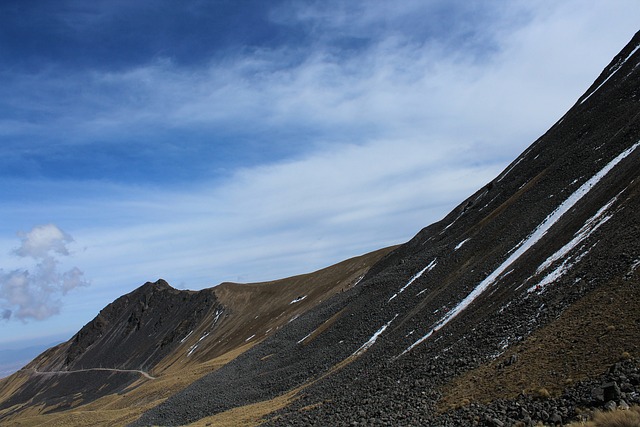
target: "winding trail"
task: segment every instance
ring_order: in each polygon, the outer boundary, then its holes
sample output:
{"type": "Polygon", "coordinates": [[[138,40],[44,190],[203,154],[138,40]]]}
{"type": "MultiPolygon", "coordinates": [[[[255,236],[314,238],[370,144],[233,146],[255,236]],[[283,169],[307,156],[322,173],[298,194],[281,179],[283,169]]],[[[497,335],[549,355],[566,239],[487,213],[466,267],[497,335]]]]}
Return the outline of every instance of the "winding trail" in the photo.
{"type": "Polygon", "coordinates": [[[31,371],[33,374],[40,375],[61,375],[77,373],[81,372],[100,371],[107,371],[127,373],[137,373],[143,376],[148,379],[153,380],[157,379],[157,378],[142,370],[128,369],[104,368],[87,368],[83,369],[68,371],[39,371],[36,369],[27,369],[27,371],[31,371]]]}

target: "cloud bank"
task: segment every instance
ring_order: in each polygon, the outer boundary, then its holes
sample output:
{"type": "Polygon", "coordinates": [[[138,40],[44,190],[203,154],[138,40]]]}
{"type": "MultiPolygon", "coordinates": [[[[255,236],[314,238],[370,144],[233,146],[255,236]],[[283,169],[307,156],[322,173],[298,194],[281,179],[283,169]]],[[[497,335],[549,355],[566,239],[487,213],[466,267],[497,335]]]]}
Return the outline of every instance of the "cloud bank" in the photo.
{"type": "Polygon", "coordinates": [[[81,270],[75,267],[63,272],[59,272],[57,259],[61,256],[69,256],[67,244],[73,241],[72,237],[61,230],[54,224],[35,226],[29,233],[19,233],[22,243],[13,253],[19,257],[28,259],[36,264],[27,269],[17,269],[7,272],[0,268],[0,317],[4,320],[18,319],[23,321],[32,320],[43,320],[59,313],[62,305],[61,297],[65,295],[72,290],[82,286],[89,286],[81,270]]]}

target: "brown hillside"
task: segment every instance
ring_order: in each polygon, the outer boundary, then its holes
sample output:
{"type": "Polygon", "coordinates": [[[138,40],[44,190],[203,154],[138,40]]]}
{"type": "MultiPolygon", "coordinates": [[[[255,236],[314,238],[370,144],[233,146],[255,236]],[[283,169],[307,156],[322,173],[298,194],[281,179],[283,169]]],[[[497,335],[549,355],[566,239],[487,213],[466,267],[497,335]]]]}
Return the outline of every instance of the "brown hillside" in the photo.
{"type": "MultiPolygon", "coordinates": [[[[155,379],[149,379],[135,373],[95,372],[101,375],[126,375],[129,379],[123,388],[88,401],[75,389],[67,395],[57,396],[55,400],[46,399],[45,392],[70,382],[88,373],[77,373],[38,375],[33,368],[24,369],[13,375],[0,381],[0,418],[2,425],[45,426],[126,425],[148,410],[203,376],[219,368],[303,313],[332,296],[355,285],[374,263],[394,249],[390,247],[344,261],[316,272],[274,281],[251,284],[225,283],[202,292],[213,292],[220,304],[211,306],[196,327],[176,337],[175,349],[149,370],[155,379]],[[16,401],[16,396],[26,395],[25,391],[34,391],[30,398],[16,401]]],[[[67,357],[66,352],[72,345],[71,340],[47,351],[37,358],[28,366],[48,366],[67,357]]],[[[187,292],[176,290],[162,283],[152,289],[156,291],[176,293],[187,292]]],[[[196,294],[188,290],[189,295],[196,294]]]]}

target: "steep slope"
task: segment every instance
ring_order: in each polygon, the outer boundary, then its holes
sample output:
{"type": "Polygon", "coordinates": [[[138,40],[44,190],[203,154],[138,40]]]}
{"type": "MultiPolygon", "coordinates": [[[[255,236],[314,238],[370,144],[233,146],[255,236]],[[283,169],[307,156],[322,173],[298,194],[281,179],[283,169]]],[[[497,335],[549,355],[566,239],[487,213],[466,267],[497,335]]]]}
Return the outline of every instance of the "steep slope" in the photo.
{"type": "Polygon", "coordinates": [[[16,374],[0,381],[0,423],[27,422],[31,425],[54,421],[66,425],[86,425],[89,418],[92,424],[112,425],[125,423],[203,375],[216,369],[324,300],[353,286],[375,262],[394,248],[387,248],[348,260],[316,272],[275,281],[246,285],[227,283],[197,292],[177,290],[162,280],[144,285],[110,304],[68,341],[46,351],[16,374]],[[83,410],[95,414],[88,418],[82,415],[83,410]],[[96,418],[96,408],[103,414],[96,418]]]}
{"type": "Polygon", "coordinates": [[[374,266],[357,286],[322,303],[231,362],[145,414],[134,425],[180,425],[238,407],[296,392],[297,400],[270,420],[269,425],[338,425],[387,423],[393,425],[472,425],[484,412],[495,415],[488,423],[548,421],[561,422],[577,415],[578,407],[603,405],[605,399],[585,397],[584,389],[624,353],[628,361],[612,370],[626,390],[615,394],[615,400],[639,401],[639,384],[624,380],[637,371],[639,317],[635,306],[610,300],[623,297],[636,301],[640,277],[640,102],[640,32],[616,57],[570,111],[505,170],[439,222],[428,227],[374,266]],[[537,353],[549,374],[538,376],[544,384],[521,382],[502,393],[492,391],[485,401],[500,397],[512,399],[511,403],[499,403],[498,409],[477,404],[442,414],[438,411],[480,398],[468,392],[460,403],[442,400],[441,395],[456,396],[455,387],[465,389],[464,382],[484,377],[485,391],[501,385],[485,369],[501,370],[512,366],[524,371],[533,367],[518,365],[518,360],[532,360],[537,353]],[[603,333],[597,314],[607,312],[614,306],[621,324],[608,326],[625,329],[625,334],[603,333]],[[542,404],[533,397],[541,385],[563,396],[542,404]],[[530,343],[550,333],[560,333],[566,338],[546,341],[557,346],[544,349],[530,343]],[[577,322],[581,306],[590,322],[577,322]],[[526,409],[515,415],[507,410],[517,404],[526,409]],[[590,354],[589,363],[579,363],[581,353],[590,354]],[[608,351],[594,351],[592,347],[604,344],[608,351]]]}

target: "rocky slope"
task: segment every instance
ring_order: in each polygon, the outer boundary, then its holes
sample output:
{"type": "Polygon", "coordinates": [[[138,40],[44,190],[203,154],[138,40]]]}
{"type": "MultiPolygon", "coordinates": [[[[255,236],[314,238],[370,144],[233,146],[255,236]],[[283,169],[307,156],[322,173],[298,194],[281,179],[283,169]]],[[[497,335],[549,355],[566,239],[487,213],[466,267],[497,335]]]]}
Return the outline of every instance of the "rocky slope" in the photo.
{"type": "Polygon", "coordinates": [[[496,178],[457,207],[440,222],[430,226],[375,265],[357,286],[318,306],[254,348],[142,416],[134,425],[166,424],[179,425],[257,401],[269,399],[296,389],[298,399],[267,422],[271,425],[419,425],[458,425],[548,422],[559,423],[578,416],[579,407],[605,405],[607,398],[591,398],[591,388],[614,379],[621,392],[608,397],[616,404],[638,402],[638,386],[628,378],[636,378],[640,319],[632,302],[637,298],[640,269],[640,102],[640,33],[625,47],[565,116],[496,178]],[[469,395],[452,402],[456,380],[477,381],[485,395],[469,395]],[[545,331],[562,333],[554,346],[541,349],[529,341],[545,331]],[[625,323],[603,325],[597,316],[612,311],[625,323]],[[514,383],[510,390],[501,390],[496,373],[508,372],[506,383],[514,383]],[[544,358],[546,365],[522,365],[534,355],[544,358]],[[623,368],[624,376],[601,376],[610,365],[613,373],[623,368]],[[485,404],[499,398],[509,400],[490,410],[485,404]],[[571,307],[585,306],[586,322],[571,307]],[[494,375],[480,373],[490,365],[494,375]],[[531,376],[518,378],[522,371],[531,371],[531,376]],[[624,365],[614,365],[621,358],[627,359],[624,365]]]}

